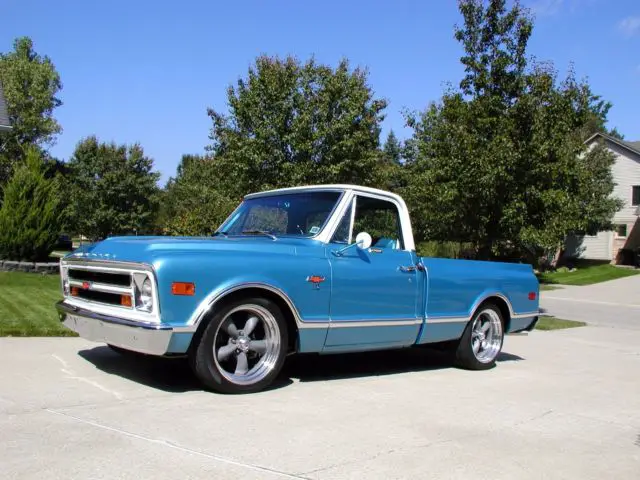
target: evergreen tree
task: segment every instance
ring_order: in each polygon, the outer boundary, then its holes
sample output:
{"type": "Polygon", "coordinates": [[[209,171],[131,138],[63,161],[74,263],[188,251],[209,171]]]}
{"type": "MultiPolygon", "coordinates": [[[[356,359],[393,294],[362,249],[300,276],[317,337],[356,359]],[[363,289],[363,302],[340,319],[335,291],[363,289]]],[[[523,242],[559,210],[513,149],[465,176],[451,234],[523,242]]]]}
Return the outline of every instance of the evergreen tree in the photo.
{"type": "Polygon", "coordinates": [[[383,151],[385,155],[388,160],[395,163],[400,164],[402,160],[402,154],[403,148],[400,142],[397,138],[392,129],[388,135],[383,147],[383,151]]]}
{"type": "Polygon", "coordinates": [[[64,220],[64,210],[60,198],[60,183],[58,177],[47,179],[41,156],[35,147],[29,147],[26,151],[25,161],[16,168],[13,176],[4,188],[2,208],[0,210],[0,258],[13,260],[46,261],[59,236],[64,220]]]}

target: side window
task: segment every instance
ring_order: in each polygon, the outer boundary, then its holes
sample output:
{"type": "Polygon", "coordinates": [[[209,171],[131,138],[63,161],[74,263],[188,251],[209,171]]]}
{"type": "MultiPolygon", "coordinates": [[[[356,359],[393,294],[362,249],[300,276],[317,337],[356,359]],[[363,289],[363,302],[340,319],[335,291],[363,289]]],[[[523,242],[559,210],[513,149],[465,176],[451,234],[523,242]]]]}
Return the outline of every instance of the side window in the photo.
{"type": "Polygon", "coordinates": [[[636,185],[637,186],[632,186],[632,206],[640,206],[640,186],[636,185]]]}
{"type": "Polygon", "coordinates": [[[347,244],[351,243],[350,232],[351,234],[351,225],[352,207],[353,203],[352,202],[345,212],[331,240],[332,243],[340,243],[347,244]]]}
{"type": "Polygon", "coordinates": [[[370,234],[372,238],[372,247],[390,249],[404,249],[404,245],[402,235],[398,209],[394,204],[388,201],[362,196],[358,196],[356,202],[356,211],[354,221],[353,236],[355,237],[359,233],[364,231],[370,234]]]}
{"type": "Polygon", "coordinates": [[[390,249],[405,249],[402,236],[398,209],[393,203],[383,200],[361,196],[356,196],[356,207],[353,228],[351,228],[352,204],[347,210],[343,216],[331,240],[332,243],[342,243],[346,244],[353,243],[357,234],[361,232],[368,232],[372,238],[372,247],[390,249]]]}

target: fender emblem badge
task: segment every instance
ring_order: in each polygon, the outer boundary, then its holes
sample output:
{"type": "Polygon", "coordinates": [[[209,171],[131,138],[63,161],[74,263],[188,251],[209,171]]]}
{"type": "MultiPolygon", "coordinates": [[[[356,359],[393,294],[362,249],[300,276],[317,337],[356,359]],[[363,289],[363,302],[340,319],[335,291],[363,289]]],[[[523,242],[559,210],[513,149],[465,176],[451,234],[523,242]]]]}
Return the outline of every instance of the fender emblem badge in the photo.
{"type": "Polygon", "coordinates": [[[315,275],[311,275],[306,278],[306,280],[314,285],[316,289],[319,289],[321,283],[325,281],[325,277],[323,276],[315,275]]]}
{"type": "Polygon", "coordinates": [[[91,283],[86,281],[82,283],[82,288],[85,290],[87,290],[91,288],[91,283]]]}

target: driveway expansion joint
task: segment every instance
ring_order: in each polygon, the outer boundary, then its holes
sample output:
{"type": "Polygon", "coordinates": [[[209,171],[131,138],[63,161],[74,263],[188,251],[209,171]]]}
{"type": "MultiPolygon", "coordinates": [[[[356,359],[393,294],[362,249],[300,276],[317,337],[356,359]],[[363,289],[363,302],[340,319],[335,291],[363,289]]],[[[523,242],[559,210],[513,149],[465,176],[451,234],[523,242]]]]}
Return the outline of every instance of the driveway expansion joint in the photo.
{"type": "Polygon", "coordinates": [[[196,450],[163,440],[153,438],[123,430],[96,422],[88,420],[52,409],[46,408],[45,411],[52,414],[69,418],[87,425],[106,430],[136,439],[177,450],[181,452],[206,458],[214,461],[248,469],[255,471],[279,476],[283,478],[309,480],[308,477],[304,477],[286,472],[246,463],[215,455],[196,450]]]}

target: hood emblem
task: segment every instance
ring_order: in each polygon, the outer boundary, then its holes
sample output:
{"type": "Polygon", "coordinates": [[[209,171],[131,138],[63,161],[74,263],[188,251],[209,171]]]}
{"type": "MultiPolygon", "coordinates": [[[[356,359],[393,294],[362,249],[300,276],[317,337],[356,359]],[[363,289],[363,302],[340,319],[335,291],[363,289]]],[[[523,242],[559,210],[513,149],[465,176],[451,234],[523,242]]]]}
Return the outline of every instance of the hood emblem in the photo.
{"type": "Polygon", "coordinates": [[[82,283],[82,288],[85,290],[89,290],[91,287],[91,283],[86,281],[82,283]]]}

